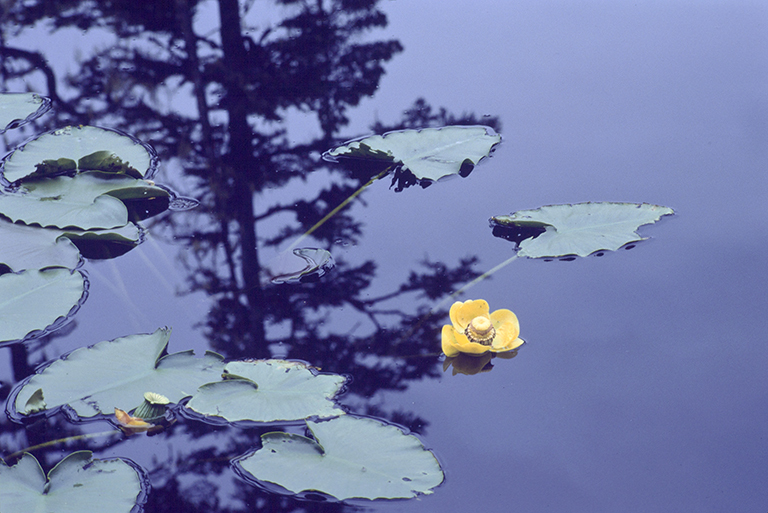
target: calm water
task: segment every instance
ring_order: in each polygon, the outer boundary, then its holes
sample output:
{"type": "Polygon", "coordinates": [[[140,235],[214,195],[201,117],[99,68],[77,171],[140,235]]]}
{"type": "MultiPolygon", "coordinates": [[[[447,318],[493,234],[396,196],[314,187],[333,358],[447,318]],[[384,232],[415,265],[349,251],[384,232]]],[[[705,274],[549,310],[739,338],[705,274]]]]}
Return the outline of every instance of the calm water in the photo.
{"type": "MultiPolygon", "coordinates": [[[[407,389],[341,398],[355,412],[363,401],[391,419],[419,417],[412,427],[442,463],[447,481],[431,495],[409,501],[360,503],[376,511],[765,511],[768,507],[768,361],[765,256],[768,244],[765,203],[768,198],[768,6],[760,2],[658,2],[642,4],[623,2],[477,2],[383,2],[390,24],[374,37],[399,39],[406,49],[389,63],[376,95],[361,102],[343,135],[363,135],[374,119],[393,124],[418,95],[455,113],[499,116],[504,143],[468,177],[396,193],[379,180],[348,211],[362,225],[363,235],[354,243],[328,246],[336,258],[352,266],[374,259],[377,273],[364,297],[376,297],[397,288],[425,257],[455,266],[460,258],[477,255],[481,272],[510,257],[513,245],[490,235],[488,217],[551,204],[597,201],[647,202],[673,207],[678,215],[640,231],[651,238],[634,249],[566,262],[517,260],[461,297],[487,299],[492,309],[511,308],[518,315],[526,344],[513,360],[495,360],[493,371],[472,376],[443,374],[436,336],[433,356],[418,357],[434,374],[406,383],[407,389]]],[[[74,329],[29,357],[37,364],[80,346],[169,325],[174,328],[170,351],[208,348],[201,326],[213,303],[203,292],[178,296],[190,287],[177,255],[190,251],[159,227],[154,237],[119,259],[88,264],[91,296],[77,315],[74,329]]],[[[158,490],[175,474],[184,497],[199,502],[201,485],[214,487],[221,506],[249,512],[259,504],[241,494],[250,488],[227,471],[206,476],[183,467],[197,447],[227,445],[226,429],[190,442],[186,435],[137,437],[97,452],[97,457],[125,456],[150,469],[173,459],[175,466],[151,476],[158,490]]],[[[361,336],[377,331],[365,318],[348,305],[321,310],[329,315],[324,330],[361,336]]],[[[321,172],[305,182],[257,194],[256,213],[265,202],[308,196],[329,179],[321,172]]],[[[163,163],[156,179],[192,196],[192,183],[182,178],[178,160],[163,163]]],[[[293,139],[319,135],[317,124],[295,112],[285,123],[293,139]]],[[[24,448],[22,432],[3,418],[3,451],[24,448]]],[[[412,312],[437,302],[406,295],[382,306],[412,312]]],[[[274,350],[313,363],[322,351],[282,346],[274,350]]],[[[12,383],[9,348],[0,350],[0,380],[12,383]]],[[[34,48],[60,60],[63,49],[38,36],[34,48]]],[[[267,334],[290,345],[285,327],[274,326],[267,334]]],[[[262,237],[278,231],[287,220],[261,227],[262,237]]],[[[314,506],[289,500],[281,506],[287,511],[314,506]]],[[[107,429],[107,423],[85,424],[87,432],[107,429]]],[[[173,213],[179,222],[201,213],[173,213]]],[[[54,462],[71,449],[48,453],[54,462]]],[[[69,37],[68,45],[89,46],[69,37]]],[[[406,363],[413,355],[395,354],[406,363]]]]}

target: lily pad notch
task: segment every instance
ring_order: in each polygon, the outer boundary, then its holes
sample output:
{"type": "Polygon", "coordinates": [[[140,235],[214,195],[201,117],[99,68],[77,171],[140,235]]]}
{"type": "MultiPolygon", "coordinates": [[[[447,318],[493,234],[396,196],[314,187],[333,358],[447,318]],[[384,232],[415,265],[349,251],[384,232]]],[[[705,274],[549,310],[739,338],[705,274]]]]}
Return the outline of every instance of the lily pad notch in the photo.
{"type": "Polygon", "coordinates": [[[517,256],[531,258],[584,257],[604,251],[615,251],[629,244],[647,239],[636,233],[640,226],[655,223],[665,216],[672,216],[675,212],[668,207],[643,203],[588,202],[575,204],[550,205],[531,210],[521,210],[509,215],[492,216],[490,223],[495,236],[505,238],[517,243],[517,256]]]}
{"type": "Polygon", "coordinates": [[[261,435],[262,447],[233,461],[236,472],[245,480],[273,492],[281,491],[285,494],[303,496],[314,493],[321,493],[340,501],[351,499],[409,499],[421,494],[431,494],[445,479],[437,458],[413,435],[404,433],[400,428],[371,418],[348,415],[325,421],[306,421],[309,437],[279,431],[261,435]]]}

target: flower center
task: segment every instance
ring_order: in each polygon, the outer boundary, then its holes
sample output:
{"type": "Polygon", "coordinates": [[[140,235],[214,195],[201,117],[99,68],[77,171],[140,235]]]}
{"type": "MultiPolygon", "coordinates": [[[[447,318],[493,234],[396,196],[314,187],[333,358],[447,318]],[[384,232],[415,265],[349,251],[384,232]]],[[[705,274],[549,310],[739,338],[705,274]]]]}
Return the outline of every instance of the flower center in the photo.
{"type": "Polygon", "coordinates": [[[466,328],[464,333],[471,342],[478,343],[484,345],[490,346],[495,336],[496,331],[489,318],[484,317],[475,317],[466,328]]]}

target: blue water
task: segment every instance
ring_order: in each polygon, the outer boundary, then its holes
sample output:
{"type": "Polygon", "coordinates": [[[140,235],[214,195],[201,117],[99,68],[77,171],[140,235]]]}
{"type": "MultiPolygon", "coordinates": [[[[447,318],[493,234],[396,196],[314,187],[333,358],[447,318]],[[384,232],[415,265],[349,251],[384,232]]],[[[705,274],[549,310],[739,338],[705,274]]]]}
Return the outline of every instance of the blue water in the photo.
{"type": "MultiPolygon", "coordinates": [[[[765,202],[768,198],[768,6],[758,2],[652,2],[482,2],[423,0],[419,2],[383,2],[390,24],[381,34],[399,39],[406,49],[389,64],[376,95],[353,112],[348,136],[362,135],[374,117],[393,123],[418,95],[453,112],[500,116],[504,141],[469,177],[396,193],[383,180],[372,185],[348,211],[364,225],[358,243],[331,246],[335,257],[354,265],[373,258],[378,266],[370,298],[397,288],[424,257],[454,264],[462,257],[476,255],[484,271],[512,256],[512,244],[491,236],[488,217],[551,204],[602,201],[648,202],[672,207],[678,215],[640,231],[651,238],[634,249],[566,262],[518,260],[467,292],[461,299],[486,298],[492,309],[509,308],[518,315],[525,344],[513,360],[494,360],[493,371],[473,376],[445,374],[408,383],[404,391],[380,392],[368,400],[386,412],[407,411],[427,421],[415,432],[442,463],[447,481],[433,493],[414,500],[365,504],[376,511],[765,511],[768,507],[768,362],[765,255],[768,245],[765,202]]],[[[190,251],[159,232],[139,248],[116,260],[88,264],[92,288],[72,333],[47,345],[36,357],[40,363],[79,346],[172,325],[171,351],[208,347],[198,324],[211,307],[203,293],[176,296],[189,288],[176,254],[190,251]]],[[[180,437],[171,444],[161,437],[135,438],[100,452],[99,457],[125,455],[148,468],[157,460],[184,459],[195,445],[180,437]]],[[[209,478],[179,473],[192,498],[197,479],[216,484],[221,505],[243,506],[237,495],[245,486],[228,473],[209,478]]],[[[327,310],[329,331],[371,333],[373,326],[348,306],[327,310]]],[[[298,196],[327,178],[320,174],[306,183],[260,194],[265,199],[298,196]]],[[[167,162],[156,178],[187,195],[177,162],[167,162]]],[[[298,114],[290,116],[287,129],[298,138],[318,132],[315,123],[298,114]]],[[[0,380],[11,383],[8,348],[0,351],[0,380]]],[[[433,303],[408,296],[395,305],[406,310],[433,303]]],[[[156,475],[152,486],[162,487],[166,476],[156,475]]],[[[287,355],[312,362],[312,353],[287,355]]],[[[359,399],[341,399],[354,409],[359,399]]],[[[21,449],[5,438],[4,448],[21,449]]]]}

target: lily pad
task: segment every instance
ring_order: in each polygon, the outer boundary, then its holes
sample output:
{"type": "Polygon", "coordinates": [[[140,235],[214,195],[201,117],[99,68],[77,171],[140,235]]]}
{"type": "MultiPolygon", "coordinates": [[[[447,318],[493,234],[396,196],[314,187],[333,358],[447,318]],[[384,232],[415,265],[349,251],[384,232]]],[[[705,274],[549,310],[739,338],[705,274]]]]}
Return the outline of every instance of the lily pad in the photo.
{"type": "Polygon", "coordinates": [[[355,498],[378,499],[412,498],[419,494],[430,494],[445,478],[436,457],[413,435],[406,435],[398,428],[370,418],[361,418],[348,415],[322,422],[306,421],[313,438],[281,432],[267,433],[261,436],[262,448],[235,461],[238,471],[244,478],[262,483],[274,483],[294,494],[312,491],[322,492],[341,500],[355,498]]]}
{"type": "Polygon", "coordinates": [[[483,126],[448,126],[440,128],[427,128],[419,130],[401,130],[354,140],[325,152],[323,156],[326,160],[337,161],[341,158],[369,160],[379,162],[391,162],[410,172],[419,180],[435,181],[446,176],[458,174],[466,176],[479,161],[490,154],[494,146],[501,142],[501,136],[494,133],[491,128],[483,126]]]}
{"type": "Polygon", "coordinates": [[[70,239],[61,236],[64,232],[60,230],[32,227],[16,223],[0,218],[0,240],[4,242],[0,246],[0,265],[6,265],[11,271],[19,271],[27,269],[41,269],[47,267],[62,267],[73,269],[78,266],[80,259],[80,252],[70,239]]]}
{"type": "Polygon", "coordinates": [[[193,394],[199,386],[217,380],[224,369],[223,357],[215,353],[207,351],[203,357],[195,357],[192,350],[161,356],[166,349],[171,332],[170,328],[161,328],[150,334],[138,334],[98,343],[90,347],[79,348],[44,368],[23,383],[14,400],[15,414],[23,416],[42,411],[50,411],[66,405],[80,418],[90,418],[99,415],[111,415],[116,407],[127,411],[139,405],[145,392],[153,392],[163,395],[175,403],[193,394]]]}
{"type": "Polygon", "coordinates": [[[34,93],[2,93],[0,96],[0,135],[10,129],[17,128],[36,119],[41,116],[51,108],[51,100],[34,93]]]}
{"type": "Polygon", "coordinates": [[[6,159],[3,170],[4,177],[11,183],[33,175],[40,176],[79,171],[98,170],[110,173],[126,174],[135,178],[151,178],[157,165],[157,157],[153,149],[136,138],[115,130],[91,126],[70,126],[45,133],[13,151],[6,159]]]}
{"type": "Polygon", "coordinates": [[[0,501],[3,513],[51,512],[64,513],[75,513],[103,511],[130,513],[136,506],[141,507],[146,500],[147,478],[138,471],[136,466],[118,458],[105,460],[93,459],[91,451],[79,451],[70,454],[59,462],[46,476],[37,459],[26,452],[17,463],[10,467],[0,460],[0,501]]]}
{"type": "Polygon", "coordinates": [[[71,240],[79,250],[83,257],[91,259],[108,259],[123,255],[140,244],[143,239],[143,231],[136,223],[128,223],[127,225],[114,229],[81,231],[69,230],[62,231],[61,237],[71,240]]]}
{"type": "Polygon", "coordinates": [[[52,268],[43,270],[30,270],[17,273],[8,273],[0,275],[0,344],[23,339],[35,331],[42,331],[39,335],[52,331],[62,326],[64,320],[72,315],[81,302],[86,290],[86,279],[80,272],[62,268],[52,268]]]}
{"type": "Polygon", "coordinates": [[[335,263],[331,253],[324,249],[310,248],[296,248],[291,252],[296,256],[303,260],[301,268],[298,268],[298,262],[295,258],[291,258],[291,262],[281,261],[282,268],[278,271],[274,267],[271,271],[271,282],[276,284],[305,282],[319,279],[335,266],[335,263]]]}
{"type": "Polygon", "coordinates": [[[81,255],[87,258],[109,258],[121,255],[140,244],[142,234],[138,226],[132,223],[115,229],[82,231],[35,227],[17,223],[12,223],[0,217],[0,255],[0,266],[4,265],[13,271],[51,267],[63,267],[74,269],[80,265],[81,255]]]}
{"type": "Polygon", "coordinates": [[[19,193],[0,195],[0,213],[14,221],[20,221],[26,224],[37,224],[44,227],[52,226],[60,228],[74,227],[85,230],[97,228],[108,229],[123,226],[128,223],[130,217],[124,201],[137,199],[148,201],[154,198],[163,198],[167,201],[169,194],[166,190],[155,186],[149,182],[125,176],[117,176],[99,172],[84,172],[73,177],[63,176],[26,183],[19,193]]]}
{"type": "Polygon", "coordinates": [[[570,205],[551,205],[532,210],[519,211],[512,214],[493,217],[490,221],[492,227],[512,228],[533,235],[520,241],[517,256],[532,258],[552,258],[573,255],[583,257],[604,250],[614,251],[630,243],[645,240],[635,232],[642,225],[654,223],[663,216],[675,214],[671,208],[648,204],[601,202],[595,203],[590,202],[570,205]]]}
{"type": "Polygon", "coordinates": [[[304,363],[279,360],[232,361],[226,365],[222,381],[203,385],[185,406],[191,410],[206,417],[220,418],[229,422],[244,421],[267,422],[301,420],[312,417],[324,418],[344,415],[344,411],[337,407],[332,401],[345,382],[345,377],[334,374],[319,374],[304,363]]]}

